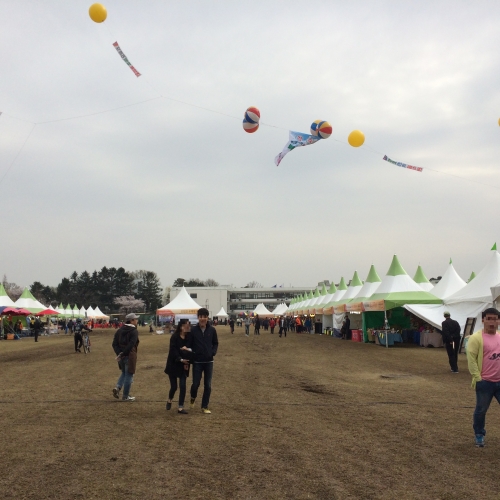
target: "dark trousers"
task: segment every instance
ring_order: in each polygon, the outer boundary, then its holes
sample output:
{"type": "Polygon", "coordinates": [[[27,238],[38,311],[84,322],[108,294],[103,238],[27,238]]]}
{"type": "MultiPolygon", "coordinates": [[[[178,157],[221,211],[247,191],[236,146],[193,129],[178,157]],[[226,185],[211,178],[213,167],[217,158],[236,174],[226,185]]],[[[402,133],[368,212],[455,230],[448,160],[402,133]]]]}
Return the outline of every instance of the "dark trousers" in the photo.
{"type": "Polygon", "coordinates": [[[207,363],[196,363],[196,361],[193,365],[193,382],[191,388],[191,398],[195,399],[197,396],[198,389],[200,385],[202,376],[203,374],[204,382],[204,390],[202,398],[202,408],[208,408],[211,391],[211,384],[213,373],[213,362],[207,363]]]}
{"type": "Polygon", "coordinates": [[[272,327],[270,328],[271,330],[271,334],[274,334],[274,328],[276,327],[272,327]]]}
{"type": "Polygon", "coordinates": [[[458,354],[460,343],[460,338],[456,338],[451,341],[444,344],[446,348],[449,360],[450,368],[454,371],[458,371],[458,354]]]}
{"type": "Polygon", "coordinates": [[[179,395],[179,406],[181,409],[184,405],[186,390],[186,372],[179,377],[174,376],[176,375],[169,374],[170,383],[169,400],[172,400],[178,387],[177,378],[179,378],[179,386],[180,390],[179,395]]]}
{"type": "Polygon", "coordinates": [[[39,330],[37,329],[35,329],[34,334],[35,338],[35,342],[38,342],[39,330]]]}
{"type": "Polygon", "coordinates": [[[482,380],[476,383],[476,407],[473,416],[473,426],[475,434],[486,435],[485,426],[485,415],[494,396],[500,404],[500,382],[491,382],[484,380],[482,380]]]}
{"type": "Polygon", "coordinates": [[[76,334],[75,336],[74,334],[75,352],[83,346],[83,339],[81,334],[76,334]]]}

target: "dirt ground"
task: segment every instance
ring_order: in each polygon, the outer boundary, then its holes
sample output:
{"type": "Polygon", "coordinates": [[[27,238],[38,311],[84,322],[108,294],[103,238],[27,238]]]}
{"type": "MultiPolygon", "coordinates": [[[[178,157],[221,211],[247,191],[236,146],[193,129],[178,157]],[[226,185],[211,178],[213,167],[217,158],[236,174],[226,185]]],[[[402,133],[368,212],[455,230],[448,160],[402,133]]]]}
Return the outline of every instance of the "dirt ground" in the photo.
{"type": "Polygon", "coordinates": [[[59,499],[342,499],[499,499],[500,411],[494,402],[487,417],[487,446],[483,449],[474,448],[471,421],[475,401],[464,354],[460,356],[458,376],[449,371],[445,349],[397,347],[391,349],[315,335],[289,334],[286,339],[263,331],[260,336],[245,337],[241,327],[232,336],[227,327],[218,327],[220,345],[214,369],[210,416],[200,412],[201,391],[195,409],[183,416],[165,409],[169,378],[163,373],[170,335],[153,335],[141,330],[137,372],[132,390],[138,401],[125,404],[113,398],[111,392],[119,373],[111,346],[113,331],[93,333],[91,354],[74,354],[72,337],[61,335],[0,343],[0,403],[2,427],[0,454],[2,498],[59,499]]]}

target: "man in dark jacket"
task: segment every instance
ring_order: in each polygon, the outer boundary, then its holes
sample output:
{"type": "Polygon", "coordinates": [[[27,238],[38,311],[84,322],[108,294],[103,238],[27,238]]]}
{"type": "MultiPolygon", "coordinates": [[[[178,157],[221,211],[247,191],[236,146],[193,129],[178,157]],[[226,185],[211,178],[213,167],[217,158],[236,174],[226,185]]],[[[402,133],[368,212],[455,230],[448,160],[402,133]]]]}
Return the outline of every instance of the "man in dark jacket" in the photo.
{"type": "Polygon", "coordinates": [[[450,368],[453,373],[458,373],[458,354],[461,336],[461,328],[459,324],[456,320],[451,319],[449,311],[445,311],[444,314],[445,319],[442,323],[442,335],[449,359],[450,368]]]}
{"type": "Polygon", "coordinates": [[[137,326],[139,317],[133,313],[127,315],[125,324],[120,328],[115,333],[112,345],[114,351],[117,356],[118,366],[122,373],[119,378],[115,387],[112,392],[115,398],[119,399],[121,388],[123,387],[122,401],[130,402],[135,401],[135,397],[130,396],[129,394],[136,368],[137,356],[137,348],[139,343],[137,326]]]}
{"type": "Polygon", "coordinates": [[[208,409],[211,390],[211,384],[213,372],[213,359],[217,352],[218,346],[218,339],[216,329],[208,324],[209,311],[205,308],[200,308],[197,313],[198,319],[198,324],[194,326],[191,331],[191,346],[194,358],[193,369],[193,382],[191,388],[191,394],[190,407],[194,408],[195,401],[202,376],[204,377],[204,390],[202,398],[202,413],[209,414],[212,412],[208,409]]]}
{"type": "Polygon", "coordinates": [[[42,325],[40,319],[37,317],[34,323],[34,330],[35,342],[38,342],[38,337],[42,328],[42,325]]]}

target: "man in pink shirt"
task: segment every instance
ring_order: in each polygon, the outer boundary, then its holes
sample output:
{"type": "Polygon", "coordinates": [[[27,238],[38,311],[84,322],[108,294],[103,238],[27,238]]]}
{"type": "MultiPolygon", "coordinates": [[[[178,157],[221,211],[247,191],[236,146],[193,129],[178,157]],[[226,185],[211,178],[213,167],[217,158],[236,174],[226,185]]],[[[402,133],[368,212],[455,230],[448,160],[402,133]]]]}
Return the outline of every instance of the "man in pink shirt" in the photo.
{"type": "Polygon", "coordinates": [[[469,339],[467,349],[468,368],[472,376],[472,386],[476,391],[476,406],[473,417],[473,424],[476,446],[483,447],[485,443],[485,415],[494,396],[500,404],[500,335],[498,331],[500,320],[500,312],[494,308],[487,308],[482,314],[484,329],[474,333],[469,339]]]}

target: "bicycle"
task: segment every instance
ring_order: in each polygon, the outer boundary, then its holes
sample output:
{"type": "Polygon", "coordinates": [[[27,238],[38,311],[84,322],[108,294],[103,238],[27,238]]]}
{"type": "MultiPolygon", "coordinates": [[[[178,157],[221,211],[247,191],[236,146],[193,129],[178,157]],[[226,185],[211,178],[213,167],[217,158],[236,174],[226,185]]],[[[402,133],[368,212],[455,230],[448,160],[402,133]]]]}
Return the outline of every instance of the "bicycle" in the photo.
{"type": "Polygon", "coordinates": [[[87,332],[86,332],[83,337],[83,342],[84,352],[85,354],[90,353],[91,349],[91,344],[89,336],[87,332]]]}

